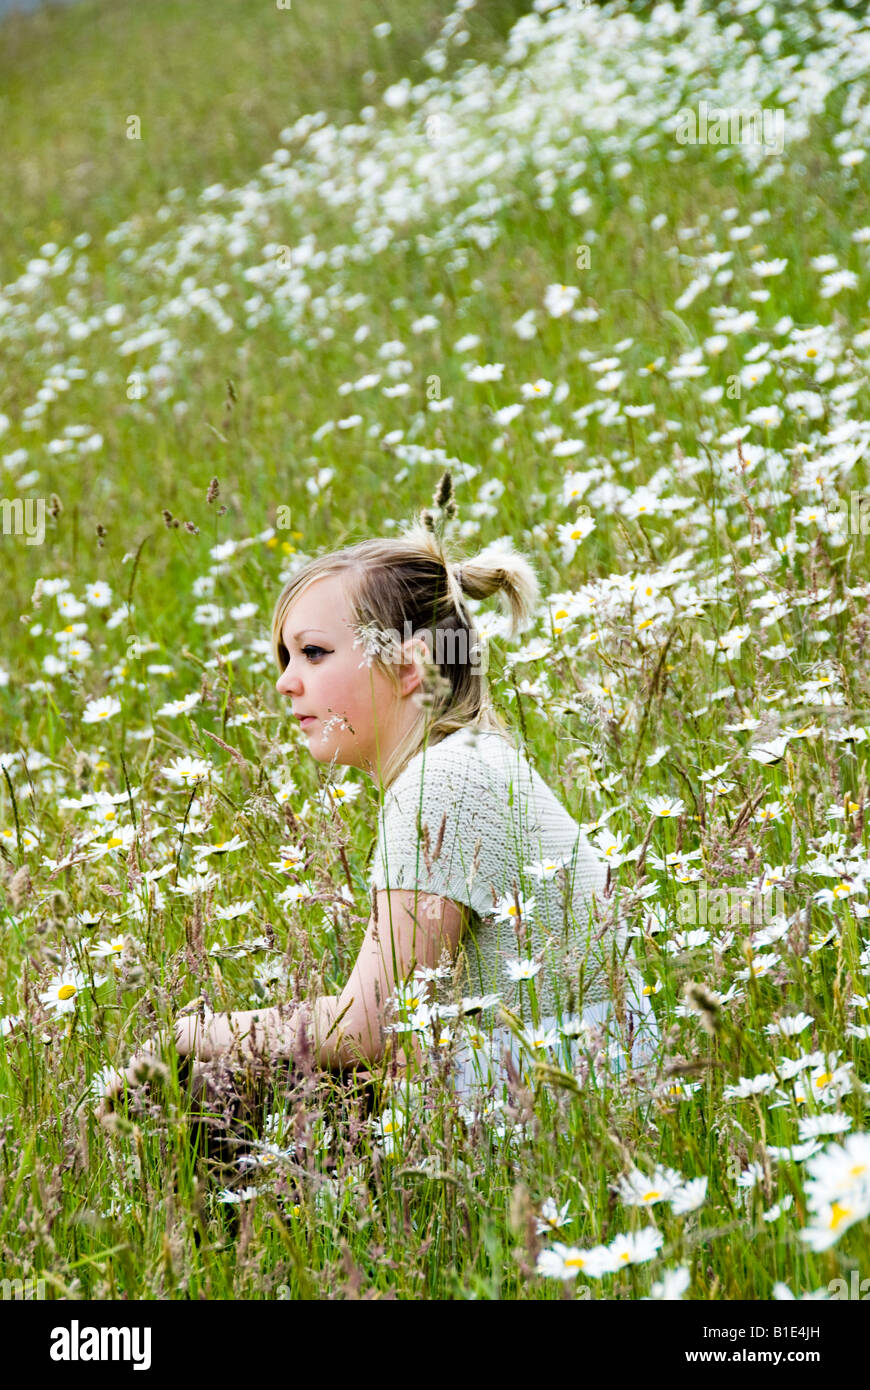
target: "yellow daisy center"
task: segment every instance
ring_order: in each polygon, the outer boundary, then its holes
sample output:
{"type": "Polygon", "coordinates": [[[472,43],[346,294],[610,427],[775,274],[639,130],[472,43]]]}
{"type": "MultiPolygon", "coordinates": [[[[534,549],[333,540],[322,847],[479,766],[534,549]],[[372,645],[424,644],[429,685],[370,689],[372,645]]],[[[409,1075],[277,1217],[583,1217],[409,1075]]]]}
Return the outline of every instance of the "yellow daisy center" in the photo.
{"type": "Polygon", "coordinates": [[[76,994],[76,986],[69,984],[61,986],[58,990],[58,999],[64,1001],[72,997],[76,994]]]}
{"type": "Polygon", "coordinates": [[[841,1223],[851,1214],[851,1209],[843,1206],[836,1202],[832,1203],[832,1214],[829,1229],[836,1230],[841,1223]]]}

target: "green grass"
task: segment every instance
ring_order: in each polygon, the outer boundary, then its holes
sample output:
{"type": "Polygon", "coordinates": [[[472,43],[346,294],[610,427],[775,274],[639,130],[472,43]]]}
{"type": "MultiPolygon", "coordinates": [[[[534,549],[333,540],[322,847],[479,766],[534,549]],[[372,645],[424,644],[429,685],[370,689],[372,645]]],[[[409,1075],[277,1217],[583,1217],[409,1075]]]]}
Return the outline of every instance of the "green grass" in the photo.
{"type": "MultiPolygon", "coordinates": [[[[84,229],[98,239],[128,216],[149,219],[170,190],[183,188],[187,207],[206,183],[243,181],[275,149],[280,131],[304,112],[324,111],[331,120],[350,120],[392,82],[407,74],[416,82],[429,75],[419,61],[451,7],[441,2],[404,4],[365,0],[348,7],[337,2],[251,5],[242,0],[229,0],[218,9],[202,0],[158,0],[148,5],[83,0],[74,7],[59,6],[5,19],[0,57],[0,107],[5,157],[0,175],[0,236],[5,280],[17,272],[16,259],[34,255],[47,238],[65,242],[84,229]],[[372,27],[387,20],[394,28],[386,40],[374,37],[372,27]],[[142,140],[128,139],[128,119],[138,115],[142,140]]],[[[486,58],[526,6],[513,0],[486,0],[470,14],[471,42],[462,53],[486,58]]]]}
{"type": "MultiPolygon", "coordinates": [[[[467,182],[443,208],[424,202],[378,251],[357,224],[372,195],[337,204],[307,171],[310,136],[284,142],[301,188],[269,204],[263,170],[300,114],[354,123],[369,100],[395,145],[379,152],[389,183],[421,188],[432,149],[408,113],[380,103],[391,83],[431,75],[422,61],[448,6],[244,8],[86,3],[5,23],[0,75],[8,159],[0,172],[0,235],[6,251],[0,404],[6,494],[60,499],[41,546],[2,535],[2,752],[38,751],[43,766],[9,765],[0,787],[4,941],[0,1012],[26,1018],[0,1045],[2,1275],[39,1273],[62,1298],[531,1298],[645,1298],[664,1271],[686,1266],[692,1299],[770,1299],[777,1280],[805,1293],[867,1263],[866,1217],[817,1254],[798,1237],[809,1221],[805,1160],[770,1160],[765,1147],[794,1145],[804,1115],[845,1113],[855,1133],[866,1131],[867,1026],[867,939],[858,866],[868,856],[866,743],[837,742],[838,727],[868,724],[866,536],[837,541],[797,514],[817,495],[800,473],[802,448],[843,496],[867,486],[865,457],[850,466],[832,430],[851,418],[866,438],[868,294],[866,162],[844,168],[847,84],[842,77],[768,183],[743,158],[696,147],[674,162],[664,131],[667,113],[740,79],[733,42],[657,95],[646,149],[624,113],[614,131],[598,128],[588,45],[577,42],[576,84],[589,101],[533,158],[529,120],[517,118],[518,167],[478,173],[485,153],[505,149],[506,112],[466,111],[452,150],[479,139],[467,182]],[[310,1143],[258,1178],[262,1193],[235,1218],[198,1181],[177,1079],[106,1134],[90,1116],[89,1083],[200,992],[218,1009],[343,987],[368,919],[366,868],[376,825],[373,786],[332,816],[314,809],[323,777],[284,718],[263,638],[291,563],[391,528],[427,504],[447,463],[457,483],[457,555],[509,534],[533,558],[548,596],[635,574],[639,598],[674,557],[687,553],[686,575],[646,625],[628,601],[592,617],[547,604],[531,634],[493,646],[489,673],[496,705],[521,732],[533,762],[579,822],[597,820],[647,856],[614,872],[668,1046],[656,1081],[594,1089],[551,1074],[514,1091],[507,1126],[459,1124],[449,1086],[434,1083],[432,1110],[412,1113],[394,1156],[341,1102],[329,1077],[305,1080],[310,1143]],[[790,926],[772,969],[755,979],[746,925],[726,944],[677,942],[678,875],[693,866],[709,886],[741,886],[781,866],[790,926]],[[596,464],[631,491],[651,482],[686,507],[629,518],[613,498],[592,505],[597,528],[565,559],[557,529],[576,515],[561,495],[567,474],[596,464]],[[558,1240],[587,1249],[653,1224],[663,1237],[655,1258],[570,1284],[536,1273],[536,1256],[558,1240]],[[88,963],[87,944],[126,930],[140,946],[64,1019],[42,1011],[37,995],[64,962],[88,963]],[[140,869],[191,871],[193,840],[247,839],[200,903],[173,894],[135,919],[140,869]],[[723,1089],[815,1049],[851,1069],[841,1091],[728,1098],[723,1089]],[[90,814],[59,803],[92,791],[124,794],[109,825],[137,826],[140,846],[60,869],[90,814]],[[682,1216],[661,1201],[640,1212],[615,1193],[620,1175],[660,1164],[708,1183],[705,1203],[682,1216]],[[783,760],[767,766],[748,757],[799,709],[819,704],[804,683],[825,677],[844,705],[815,712],[821,733],[793,739],[783,760]],[[303,839],[320,902],[279,905],[278,847],[303,839]],[[112,604],[65,620],[52,596],[33,601],[38,578],[111,586],[112,604]],[[36,288],[8,288],[48,241],[61,248],[85,234],[72,267],[36,288]],[[262,194],[246,243],[192,241],[191,228],[224,228],[244,184],[262,194]],[[223,776],[194,804],[161,770],[183,754],[208,758],[223,776]],[[728,994],[715,1033],[679,1010],[689,981],[728,994]],[[816,858],[850,851],[854,894],[825,905],[816,858]],[[55,673],[44,665],[66,623],[84,622],[90,657],[55,673]],[[732,277],[675,307],[704,255],[730,249],[732,277]],[[781,406],[780,425],[750,424],[746,472],[723,439],[760,404],[781,406]],[[162,318],[175,344],[161,378],[159,343],[118,352],[175,299],[181,312],[162,318]],[[758,322],[714,347],[712,306],[757,309],[758,322]],[[338,389],[388,365],[379,347],[399,340],[408,371],[359,392],[338,389]],[[276,249],[308,237],[325,262],[276,275],[276,249]],[[544,294],[551,285],[575,285],[587,322],[548,314],[544,294]],[[828,254],[858,281],[825,298],[813,258],[828,254]],[[456,232],[453,245],[432,244],[461,213],[493,230],[489,246],[456,232]],[[81,720],[86,701],[110,693],[124,708],[101,728],[81,720]],[[51,451],[72,424],[103,436],[95,452],[51,451]],[[65,326],[118,305],[124,318],[74,340],[65,326]],[[774,368],[760,384],[731,388],[765,342],[774,368]],[[546,1198],[570,1205],[565,1226],[539,1235],[534,1225],[546,1198]],[[229,332],[188,298],[195,289],[219,290],[229,332]],[[770,1038],[764,1026],[802,1011],[813,1021],[799,1036],[770,1038]],[[651,415],[571,416],[605,396],[651,415]],[[747,638],[721,661],[704,646],[744,623],[747,638]],[[647,796],[682,797],[682,814],[652,823],[647,796]],[[462,371],[467,363],[505,363],[503,380],[476,384],[462,371]],[[204,699],[188,716],[158,716],[160,705],[198,690],[204,699]],[[601,392],[592,365],[615,355],[625,377],[601,392]],[[295,272],[310,293],[297,319],[282,296],[295,272]],[[675,380],[667,374],[696,348],[707,373],[675,380]],[[570,394],[526,401],[521,388],[542,378],[570,394]],[[551,426],[586,446],[575,456],[554,454],[551,426]],[[214,907],[252,898],[251,914],[222,923],[214,907]],[[770,626],[754,602],[776,592],[785,606],[770,626]],[[798,390],[819,395],[819,419],[785,398],[798,390]],[[781,256],[788,270],[765,280],[751,266],[781,256]],[[535,308],[538,336],[522,339],[512,325],[535,308]],[[597,686],[604,714],[569,707],[597,686]],[[522,400],[525,411],[501,427],[492,412],[522,400]],[[23,415],[54,376],[43,415],[23,415]],[[725,762],[728,792],[701,778],[725,762]],[[588,213],[570,212],[579,186],[593,198],[588,213]],[[125,119],[141,117],[142,142],[125,139],[125,119]],[[193,618],[209,602],[223,611],[212,625],[193,618]],[[452,411],[430,411],[434,379],[452,411]],[[537,635],[552,645],[543,659],[524,648],[537,635]],[[754,1187],[736,1181],[755,1162],[763,1169],[754,1187]],[[315,433],[358,412],[362,425],[315,433]],[[325,468],[334,475],[318,493],[306,487],[325,468]],[[481,342],[466,354],[453,345],[470,332],[481,342]],[[538,172],[554,169],[550,204],[538,172]],[[702,857],[658,867],[669,853],[702,857]],[[155,646],[131,656],[132,636],[155,646]],[[433,453],[402,457],[409,441],[433,453]]],[[[531,57],[506,63],[503,39],[522,7],[488,4],[469,11],[470,42],[451,47],[442,80],[472,82],[472,61],[489,65],[497,91],[515,70],[541,83],[531,57]]],[[[805,65],[833,41],[821,6],[783,9],[784,43],[805,65]]],[[[606,64],[620,73],[626,39],[607,44],[606,64]]],[[[699,53],[699,36],[684,31],[670,42],[699,53]]],[[[665,40],[645,34],[648,62],[665,40]]]]}

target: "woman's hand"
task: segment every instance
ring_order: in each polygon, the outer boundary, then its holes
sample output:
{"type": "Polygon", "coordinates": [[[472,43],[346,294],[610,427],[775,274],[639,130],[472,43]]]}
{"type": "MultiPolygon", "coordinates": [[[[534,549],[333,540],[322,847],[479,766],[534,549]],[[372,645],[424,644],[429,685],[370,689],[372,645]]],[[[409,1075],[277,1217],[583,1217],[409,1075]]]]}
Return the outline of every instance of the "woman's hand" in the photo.
{"type": "MultiPolygon", "coordinates": [[[[165,1063],[161,1060],[165,1045],[158,1036],[145,1042],[130,1059],[127,1067],[122,1071],[114,1070],[106,1076],[104,1089],[94,1115],[102,1122],[113,1112],[115,1103],[128,1086],[140,1085],[149,1080],[156,1078],[165,1079],[168,1073],[165,1063]]],[[[198,1031],[196,1025],[198,1014],[204,1002],[200,996],[181,1007],[179,1019],[174,1028],[174,1043],[179,1056],[186,1056],[193,1050],[194,1034],[198,1031]]],[[[207,1024],[213,1016],[206,1013],[207,1024]]]]}
{"type": "MultiPolygon", "coordinates": [[[[181,1057],[193,1056],[201,1061],[208,1061],[218,1054],[238,1051],[240,1059],[244,1056],[244,1042],[251,1030],[252,1020],[261,1020],[268,1011],[260,1009],[220,1015],[204,1010],[204,1019],[200,1017],[203,1001],[200,997],[183,1006],[173,1029],[173,1040],[176,1052],[181,1057]]],[[[124,1071],[113,1071],[108,1077],[95,1114],[102,1123],[113,1111],[116,1102],[128,1086],[140,1085],[151,1079],[168,1077],[168,1069],[162,1058],[166,1046],[158,1036],[143,1044],[132,1057],[124,1071]]]]}
{"type": "Polygon", "coordinates": [[[168,1069],[160,1057],[161,1048],[159,1039],[155,1038],[147,1041],[131,1058],[127,1067],[122,1071],[115,1070],[106,1077],[106,1083],[99,1103],[94,1112],[97,1119],[102,1123],[114,1110],[116,1102],[128,1086],[140,1085],[149,1080],[157,1078],[165,1079],[168,1074],[168,1069]]]}

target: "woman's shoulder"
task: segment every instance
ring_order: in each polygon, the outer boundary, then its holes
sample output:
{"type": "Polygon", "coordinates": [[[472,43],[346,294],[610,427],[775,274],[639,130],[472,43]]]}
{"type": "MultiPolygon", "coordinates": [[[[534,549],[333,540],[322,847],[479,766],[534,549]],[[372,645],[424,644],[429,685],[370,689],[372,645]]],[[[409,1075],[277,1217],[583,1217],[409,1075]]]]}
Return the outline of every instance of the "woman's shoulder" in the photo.
{"type": "Polygon", "coordinates": [[[410,780],[424,772],[427,782],[431,773],[444,770],[473,769],[484,767],[500,767],[516,761],[518,753],[512,741],[496,731],[468,726],[454,731],[435,743],[429,743],[410,759],[395,781],[410,780]]]}
{"type": "Polygon", "coordinates": [[[509,740],[496,731],[467,726],[454,731],[436,742],[427,744],[410,758],[387,790],[384,803],[406,802],[410,798],[456,797],[480,792],[488,789],[503,790],[512,760],[516,761],[517,751],[509,740]]]}

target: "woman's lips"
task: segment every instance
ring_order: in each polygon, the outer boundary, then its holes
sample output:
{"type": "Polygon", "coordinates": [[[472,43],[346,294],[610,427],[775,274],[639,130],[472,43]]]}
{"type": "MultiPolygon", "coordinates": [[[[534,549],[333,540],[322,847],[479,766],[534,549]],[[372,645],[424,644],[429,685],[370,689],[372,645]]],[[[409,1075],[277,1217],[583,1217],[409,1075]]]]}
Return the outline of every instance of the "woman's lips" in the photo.
{"type": "Polygon", "coordinates": [[[316,721],[316,717],[312,716],[307,716],[300,719],[300,727],[304,728],[316,721]]]}

